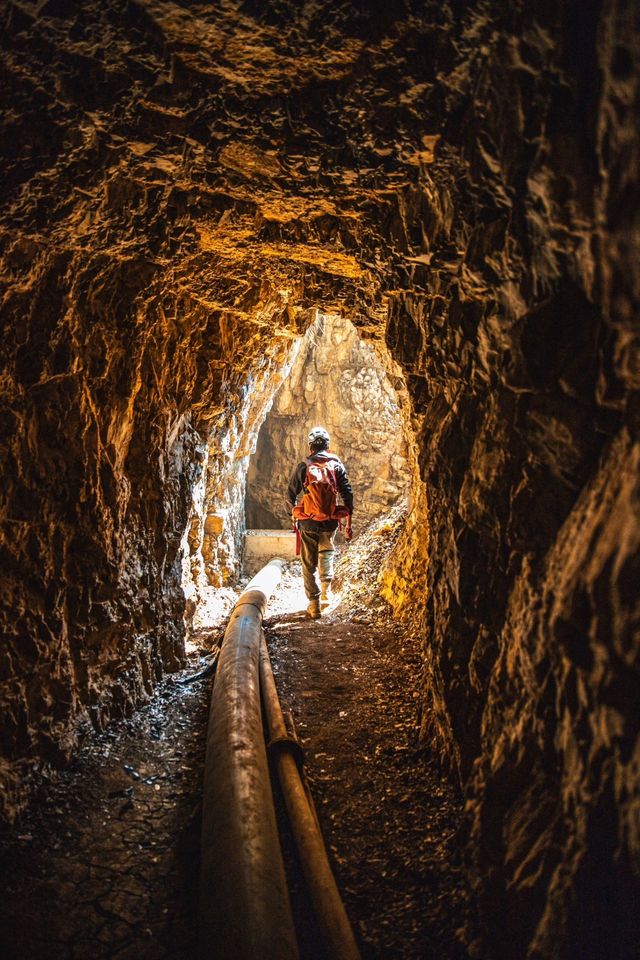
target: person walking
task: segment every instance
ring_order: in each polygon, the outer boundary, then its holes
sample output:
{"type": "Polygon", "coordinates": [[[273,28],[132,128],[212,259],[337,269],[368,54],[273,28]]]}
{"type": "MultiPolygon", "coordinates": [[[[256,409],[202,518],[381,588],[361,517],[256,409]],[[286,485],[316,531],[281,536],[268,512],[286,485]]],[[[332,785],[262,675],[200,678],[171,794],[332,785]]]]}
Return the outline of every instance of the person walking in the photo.
{"type": "Polygon", "coordinates": [[[346,520],[346,537],[351,540],[351,516],[353,509],[353,493],[344,465],[338,457],[329,451],[330,439],[328,432],[322,427],[313,427],[308,436],[309,456],[298,464],[291,477],[287,494],[287,504],[300,534],[301,559],[305,592],[309,603],[306,614],[314,620],[321,616],[322,608],[330,604],[330,592],[334,569],[334,542],[336,531],[341,521],[346,520]],[[343,503],[338,504],[337,493],[341,496],[343,503]],[[301,503],[296,502],[302,493],[301,503]]]}

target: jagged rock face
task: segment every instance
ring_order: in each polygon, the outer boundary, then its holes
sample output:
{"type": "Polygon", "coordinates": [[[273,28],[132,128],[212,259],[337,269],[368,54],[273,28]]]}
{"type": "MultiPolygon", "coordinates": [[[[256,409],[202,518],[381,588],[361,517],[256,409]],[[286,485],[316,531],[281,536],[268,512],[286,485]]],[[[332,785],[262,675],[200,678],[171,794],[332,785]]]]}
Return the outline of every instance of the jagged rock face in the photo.
{"type": "Polygon", "coordinates": [[[198,603],[209,586],[220,587],[236,581],[240,571],[244,526],[244,509],[247,473],[251,453],[255,450],[257,436],[274,394],[288,372],[297,351],[291,339],[285,339],[276,355],[267,363],[264,358],[252,365],[242,384],[241,390],[217,428],[208,430],[208,440],[204,450],[201,476],[192,490],[192,502],[189,521],[183,543],[183,587],[188,599],[187,620],[195,612],[191,607],[198,603]]]}
{"type": "Polygon", "coordinates": [[[32,756],[69,755],[83,716],[99,724],[129,708],[181,657],[180,545],[186,532],[195,575],[221,582],[233,567],[248,460],[268,406],[316,309],[349,317],[363,336],[384,343],[406,382],[411,405],[402,408],[425,486],[414,488],[414,510],[383,588],[422,603],[426,619],[423,734],[469,791],[469,847],[493,953],[502,957],[632,956],[633,892],[639,867],[638,752],[639,413],[638,28],[633,8],[619,0],[602,7],[564,0],[555,4],[449,3],[191,5],[148,0],[14,2],[3,7],[2,87],[8,102],[0,135],[4,166],[1,432],[2,452],[2,724],[9,812],[21,762],[32,756]],[[426,592],[412,562],[430,552],[426,592]],[[189,522],[193,490],[199,490],[200,527],[189,522]]]}
{"type": "Polygon", "coordinates": [[[352,486],[357,493],[355,525],[361,529],[386,512],[409,491],[410,475],[397,395],[373,346],[361,339],[347,318],[321,316],[306,334],[289,375],[276,394],[273,405],[260,430],[255,456],[251,460],[247,477],[246,522],[249,528],[291,528],[291,517],[286,505],[286,491],[293,469],[308,454],[307,439],[310,428],[318,424],[324,426],[331,438],[331,448],[345,463],[352,486]]]}

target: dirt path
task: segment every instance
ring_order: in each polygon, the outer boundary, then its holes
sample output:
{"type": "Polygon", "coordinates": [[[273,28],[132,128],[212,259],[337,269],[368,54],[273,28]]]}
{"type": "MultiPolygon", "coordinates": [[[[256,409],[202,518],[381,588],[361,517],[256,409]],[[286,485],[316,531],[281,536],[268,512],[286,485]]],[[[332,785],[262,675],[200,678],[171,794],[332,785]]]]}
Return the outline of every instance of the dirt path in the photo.
{"type": "Polygon", "coordinates": [[[344,604],[318,622],[307,621],[299,612],[306,604],[297,579],[288,574],[264,625],[281,699],[292,711],[306,753],[306,770],[339,885],[366,960],[457,960],[468,956],[465,944],[471,922],[456,838],[462,803],[417,743],[417,697],[420,663],[416,644],[372,612],[349,618],[344,604]]]}

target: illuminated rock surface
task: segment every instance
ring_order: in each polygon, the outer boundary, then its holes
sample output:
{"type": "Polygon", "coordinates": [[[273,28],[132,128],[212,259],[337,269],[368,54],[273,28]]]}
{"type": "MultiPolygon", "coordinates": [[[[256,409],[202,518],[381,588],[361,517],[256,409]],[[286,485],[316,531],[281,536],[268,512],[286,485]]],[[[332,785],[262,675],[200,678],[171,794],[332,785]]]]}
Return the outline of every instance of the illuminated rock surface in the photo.
{"type": "Polygon", "coordinates": [[[11,817],[25,800],[24,776],[35,758],[58,762],[71,757],[79,732],[133,710],[163,674],[184,663],[181,543],[186,529],[193,581],[228,584],[238,570],[247,467],[267,408],[293,361],[294,345],[320,311],[349,317],[362,336],[386,347],[409,393],[403,405],[415,507],[385,577],[385,595],[424,625],[423,737],[468,793],[469,850],[488,940],[498,957],[635,957],[640,839],[638,815],[638,584],[640,580],[640,396],[637,17],[632,5],[484,3],[326,4],[228,2],[210,7],[149,0],[9,2],[2,7],[3,167],[1,396],[2,527],[0,600],[4,809],[11,817]]]}
{"type": "Polygon", "coordinates": [[[285,501],[289,481],[294,468],[308,454],[307,437],[311,427],[320,424],[326,428],[331,438],[330,447],[345,463],[352,486],[357,493],[354,524],[360,530],[391,509],[398,499],[407,494],[410,484],[398,397],[372,345],[361,339],[350,321],[340,317],[320,317],[307,333],[289,375],[276,395],[273,405],[259,433],[255,458],[251,460],[247,476],[246,519],[248,528],[291,528],[291,516],[285,501]]]}

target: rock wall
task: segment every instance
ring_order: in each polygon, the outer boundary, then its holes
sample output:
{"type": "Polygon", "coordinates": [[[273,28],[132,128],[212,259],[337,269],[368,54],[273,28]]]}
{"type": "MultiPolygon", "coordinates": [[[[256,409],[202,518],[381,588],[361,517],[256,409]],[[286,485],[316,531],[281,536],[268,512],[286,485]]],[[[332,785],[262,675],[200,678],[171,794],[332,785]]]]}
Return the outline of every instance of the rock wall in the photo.
{"type": "Polygon", "coordinates": [[[226,586],[236,581],[241,567],[247,473],[251,453],[255,450],[258,433],[272,400],[273,395],[287,374],[300,344],[287,337],[269,362],[262,361],[249,366],[247,374],[241,380],[241,390],[231,407],[224,412],[217,426],[208,431],[200,481],[193,487],[191,512],[183,544],[183,551],[187,561],[183,586],[192,603],[199,603],[208,588],[226,586]]]}
{"type": "Polygon", "coordinates": [[[413,2],[301,4],[238,2],[208,6],[149,0],[9,1],[2,8],[3,167],[0,438],[3,468],[0,613],[3,634],[1,716],[5,810],[16,811],[24,767],[38,758],[68,757],[87,718],[100,725],[146,696],[157,675],[181,662],[180,545],[186,535],[194,577],[222,583],[234,572],[247,464],[263,416],[316,309],[345,316],[397,364],[410,399],[402,410],[423,480],[414,482],[414,509],[384,585],[389,599],[403,595],[423,613],[425,670],[422,735],[467,790],[469,851],[486,933],[482,956],[546,958],[635,957],[640,843],[638,823],[638,639],[639,441],[638,22],[629,2],[413,2]]]}
{"type": "Polygon", "coordinates": [[[286,491],[293,469],[307,454],[307,437],[311,427],[320,423],[329,431],[332,449],[345,463],[355,495],[354,531],[361,530],[373,520],[388,511],[397,500],[408,493],[410,475],[398,397],[374,347],[361,339],[347,318],[321,316],[308,331],[289,374],[277,393],[259,434],[255,455],[251,460],[247,477],[246,518],[248,528],[291,528],[291,518],[286,506],[286,491]]]}
{"type": "Polygon", "coordinates": [[[386,340],[410,379],[414,404],[421,410],[420,461],[429,496],[430,549],[423,732],[465,784],[469,795],[470,846],[485,923],[494,929],[493,949],[498,956],[572,957],[637,956],[638,830],[638,598],[639,540],[637,380],[638,313],[637,137],[632,128],[639,90],[630,65],[639,45],[628,7],[589,10],[565,3],[553,11],[536,4],[517,10],[471,13],[459,38],[463,59],[447,80],[448,113],[436,162],[421,177],[422,263],[414,289],[393,301],[386,340]]]}

